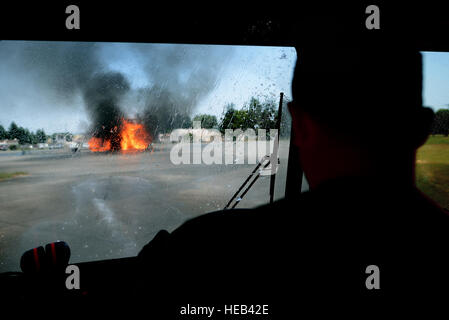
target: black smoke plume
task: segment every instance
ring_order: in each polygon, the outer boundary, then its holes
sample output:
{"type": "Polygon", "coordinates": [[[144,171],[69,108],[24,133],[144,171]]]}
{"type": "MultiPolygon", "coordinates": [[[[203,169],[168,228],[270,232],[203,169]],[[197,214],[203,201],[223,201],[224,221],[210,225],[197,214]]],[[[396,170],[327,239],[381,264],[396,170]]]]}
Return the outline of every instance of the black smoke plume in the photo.
{"type": "MultiPolygon", "coordinates": [[[[8,41],[1,44],[0,57],[8,74],[18,76],[7,80],[14,84],[12,88],[22,88],[25,93],[28,88],[40,95],[51,98],[56,104],[67,105],[81,97],[90,120],[90,128],[87,132],[94,136],[106,139],[111,138],[112,132],[119,129],[121,117],[139,118],[155,139],[160,132],[165,133],[177,128],[190,127],[192,113],[200,101],[215,88],[220,78],[221,69],[231,55],[231,48],[216,46],[154,44],[119,44],[97,43],[8,41]],[[122,54],[129,58],[132,64],[137,61],[146,78],[148,84],[139,88],[132,87],[125,73],[112,72],[108,63],[104,61],[105,52],[109,54],[122,54]]],[[[119,148],[120,142],[112,140],[113,149],[119,148]]],[[[42,112],[52,112],[46,106],[42,105],[42,112]]]]}
{"type": "Polygon", "coordinates": [[[192,126],[191,114],[201,99],[205,97],[217,86],[223,65],[230,56],[232,49],[228,47],[208,46],[170,45],[158,45],[147,51],[140,48],[149,60],[144,69],[153,86],[139,90],[139,99],[144,100],[144,108],[140,115],[154,137],[158,133],[167,133],[177,128],[187,128],[192,126]]]}
{"type": "Polygon", "coordinates": [[[90,79],[84,89],[84,100],[86,104],[86,108],[89,114],[93,124],[90,132],[92,136],[111,141],[111,150],[114,151],[120,150],[120,135],[118,134],[121,130],[121,119],[125,117],[124,112],[119,108],[120,99],[130,90],[130,86],[123,74],[116,72],[109,72],[96,75],[90,79]]]}

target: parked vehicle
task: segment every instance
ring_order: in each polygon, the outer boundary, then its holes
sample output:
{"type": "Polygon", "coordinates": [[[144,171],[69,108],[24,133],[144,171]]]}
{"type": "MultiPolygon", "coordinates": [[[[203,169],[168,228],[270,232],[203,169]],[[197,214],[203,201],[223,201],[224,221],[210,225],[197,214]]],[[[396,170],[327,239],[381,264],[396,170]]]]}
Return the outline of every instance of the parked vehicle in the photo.
{"type": "Polygon", "coordinates": [[[63,145],[61,144],[53,144],[49,146],[49,149],[62,149],[63,147],[63,145]]]}

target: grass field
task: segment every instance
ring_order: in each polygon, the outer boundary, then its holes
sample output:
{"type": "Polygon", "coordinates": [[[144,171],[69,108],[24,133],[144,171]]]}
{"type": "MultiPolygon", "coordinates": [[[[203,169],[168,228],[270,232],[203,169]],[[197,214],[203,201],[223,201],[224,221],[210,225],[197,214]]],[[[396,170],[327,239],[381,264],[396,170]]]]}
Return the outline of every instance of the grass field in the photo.
{"type": "Polygon", "coordinates": [[[0,181],[3,180],[12,178],[23,175],[24,175],[28,174],[25,172],[19,171],[21,172],[0,172],[0,181]]]}
{"type": "Polygon", "coordinates": [[[416,181],[417,187],[431,198],[447,209],[449,209],[449,137],[445,137],[441,135],[436,135],[434,136],[430,136],[426,143],[417,151],[416,176],[416,181]]]}

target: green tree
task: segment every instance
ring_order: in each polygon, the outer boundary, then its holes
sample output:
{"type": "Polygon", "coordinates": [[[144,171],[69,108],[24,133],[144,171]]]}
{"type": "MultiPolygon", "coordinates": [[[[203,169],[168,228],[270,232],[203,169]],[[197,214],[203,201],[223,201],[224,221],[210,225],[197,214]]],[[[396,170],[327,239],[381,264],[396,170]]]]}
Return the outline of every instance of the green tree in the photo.
{"type": "Polygon", "coordinates": [[[17,139],[19,140],[19,144],[24,144],[29,143],[30,139],[30,134],[28,129],[24,129],[23,127],[18,127],[17,132],[17,139]]]}
{"type": "Polygon", "coordinates": [[[260,128],[259,125],[261,117],[262,110],[262,106],[259,100],[253,97],[252,97],[248,105],[244,105],[243,109],[247,110],[246,118],[244,120],[244,127],[249,128],[257,129],[260,128]]]}
{"type": "Polygon", "coordinates": [[[5,129],[1,124],[0,126],[0,140],[8,139],[9,137],[8,131],[6,130],[5,129]]]}
{"type": "Polygon", "coordinates": [[[433,123],[431,132],[433,133],[431,134],[442,134],[446,136],[448,136],[449,132],[449,110],[447,109],[440,109],[435,113],[435,117],[433,123]]]}
{"type": "Polygon", "coordinates": [[[34,135],[33,133],[28,130],[30,129],[24,129],[25,131],[25,135],[24,137],[25,143],[32,144],[34,139],[34,135]]]}
{"type": "Polygon", "coordinates": [[[12,122],[10,125],[8,132],[9,138],[12,139],[19,139],[19,128],[15,122],[12,122]]]}
{"type": "Polygon", "coordinates": [[[262,104],[262,109],[258,122],[258,127],[263,128],[267,130],[276,128],[276,126],[278,115],[277,104],[273,101],[270,100],[262,104]]]}
{"type": "Polygon", "coordinates": [[[246,130],[249,124],[248,117],[248,111],[244,109],[240,110],[236,110],[234,104],[228,105],[219,125],[219,130],[224,134],[226,129],[234,129],[232,130],[239,129],[246,130]]]}
{"type": "Polygon", "coordinates": [[[219,129],[222,134],[224,134],[226,129],[230,128],[236,109],[235,110],[235,105],[231,103],[232,104],[228,104],[225,108],[227,110],[223,112],[223,115],[220,121],[219,125],[219,129]]]}
{"type": "Polygon", "coordinates": [[[245,130],[249,128],[253,129],[257,132],[258,129],[263,129],[267,130],[267,136],[269,133],[269,129],[273,129],[276,127],[277,119],[277,105],[275,101],[269,100],[262,103],[259,99],[252,97],[247,105],[246,103],[241,110],[236,110],[235,105],[231,104],[228,105],[219,125],[219,129],[223,134],[225,129],[240,129],[245,130]]]}
{"type": "Polygon", "coordinates": [[[45,143],[47,139],[47,137],[44,130],[42,129],[38,129],[35,134],[37,142],[35,143],[45,143]]]}
{"type": "Polygon", "coordinates": [[[38,139],[37,134],[33,132],[31,132],[30,135],[30,143],[33,144],[37,144],[39,142],[38,139]]]}
{"type": "Polygon", "coordinates": [[[201,128],[211,129],[213,128],[217,128],[218,126],[218,122],[216,116],[212,115],[204,114],[198,114],[200,115],[196,115],[193,119],[193,121],[200,121],[201,123],[201,128]]]}

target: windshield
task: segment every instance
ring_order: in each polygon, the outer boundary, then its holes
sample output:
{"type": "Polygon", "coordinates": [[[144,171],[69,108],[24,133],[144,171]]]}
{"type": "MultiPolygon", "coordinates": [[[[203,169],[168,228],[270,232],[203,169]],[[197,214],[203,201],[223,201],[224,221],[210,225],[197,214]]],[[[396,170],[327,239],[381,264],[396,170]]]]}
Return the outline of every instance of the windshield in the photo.
{"type": "MultiPolygon", "coordinates": [[[[291,96],[290,88],[296,53],[294,48],[153,44],[48,42],[0,41],[0,272],[19,270],[20,255],[26,250],[58,240],[67,241],[72,251],[71,263],[86,261],[134,256],[160,229],[172,230],[188,219],[207,212],[223,209],[261,159],[272,152],[279,132],[279,165],[276,177],[274,200],[284,197],[290,132],[290,119],[286,106],[291,96]],[[283,117],[277,120],[281,91],[283,95],[283,117]],[[279,122],[281,131],[276,131],[279,122]]],[[[267,166],[242,200],[237,196],[238,208],[250,208],[269,202],[271,167],[267,166]]]]}

